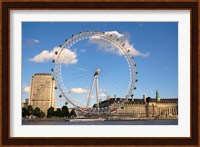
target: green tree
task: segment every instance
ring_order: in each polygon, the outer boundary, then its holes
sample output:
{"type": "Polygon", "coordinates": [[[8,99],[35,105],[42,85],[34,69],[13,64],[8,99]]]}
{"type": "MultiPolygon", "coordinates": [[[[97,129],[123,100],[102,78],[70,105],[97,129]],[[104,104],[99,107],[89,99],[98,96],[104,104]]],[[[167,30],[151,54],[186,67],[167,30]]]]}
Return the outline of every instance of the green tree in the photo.
{"type": "Polygon", "coordinates": [[[37,106],[34,110],[34,116],[39,117],[40,117],[40,112],[41,114],[40,110],[39,106],[38,108],[37,106]]]}
{"type": "Polygon", "coordinates": [[[45,117],[45,113],[42,111],[40,111],[40,117],[43,118],[45,117]]]}
{"type": "Polygon", "coordinates": [[[69,115],[71,117],[77,117],[77,115],[75,109],[72,109],[69,115]]]}
{"type": "Polygon", "coordinates": [[[62,112],[60,108],[58,108],[55,112],[55,116],[58,117],[62,117],[62,112]]]}
{"type": "Polygon", "coordinates": [[[54,116],[54,109],[55,108],[51,107],[47,110],[47,117],[49,118],[53,116],[54,116]]]}
{"type": "Polygon", "coordinates": [[[69,111],[67,106],[63,106],[62,109],[62,116],[64,117],[68,117],[69,115],[69,111]]]}
{"type": "Polygon", "coordinates": [[[27,108],[28,112],[28,116],[33,115],[34,111],[31,105],[30,104],[27,108]]]}
{"type": "Polygon", "coordinates": [[[23,107],[22,110],[22,116],[23,118],[27,116],[28,116],[28,112],[27,108],[23,107]]]}

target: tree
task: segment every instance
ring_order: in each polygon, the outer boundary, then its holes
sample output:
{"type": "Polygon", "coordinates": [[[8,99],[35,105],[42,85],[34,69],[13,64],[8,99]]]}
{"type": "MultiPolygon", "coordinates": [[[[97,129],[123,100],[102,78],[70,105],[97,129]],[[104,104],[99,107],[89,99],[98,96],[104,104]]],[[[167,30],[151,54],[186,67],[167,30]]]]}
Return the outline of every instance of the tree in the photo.
{"type": "Polygon", "coordinates": [[[24,107],[22,109],[22,116],[23,118],[27,116],[28,116],[28,109],[24,107]]]}
{"type": "Polygon", "coordinates": [[[97,104],[94,104],[92,108],[97,108],[97,104]]]}
{"type": "Polygon", "coordinates": [[[62,117],[62,112],[60,108],[58,108],[55,112],[55,116],[58,117],[62,117]]]}
{"type": "Polygon", "coordinates": [[[63,106],[62,109],[62,116],[64,117],[68,117],[69,115],[69,111],[67,106],[63,106]]]}
{"type": "Polygon", "coordinates": [[[40,110],[39,106],[38,108],[37,106],[34,110],[34,116],[39,117],[40,117],[40,112],[41,114],[40,110]]]}
{"type": "Polygon", "coordinates": [[[48,118],[54,116],[54,109],[55,108],[51,107],[47,110],[47,116],[48,118]]]}
{"type": "Polygon", "coordinates": [[[77,115],[75,111],[75,109],[72,109],[69,115],[71,117],[77,117],[77,115]]]}
{"type": "Polygon", "coordinates": [[[28,112],[28,116],[33,115],[34,110],[33,109],[31,105],[30,104],[27,108],[28,112]]]}
{"type": "Polygon", "coordinates": [[[40,118],[44,118],[45,117],[45,113],[42,111],[40,111],[40,118]]]}

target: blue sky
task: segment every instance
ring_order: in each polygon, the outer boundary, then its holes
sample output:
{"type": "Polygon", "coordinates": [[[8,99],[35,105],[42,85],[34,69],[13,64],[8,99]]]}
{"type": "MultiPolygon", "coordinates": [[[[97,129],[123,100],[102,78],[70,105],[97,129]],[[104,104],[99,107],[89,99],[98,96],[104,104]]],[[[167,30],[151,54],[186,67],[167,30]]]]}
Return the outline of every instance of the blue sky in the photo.
{"type": "MultiPolygon", "coordinates": [[[[66,38],[71,38],[71,34],[78,34],[81,29],[84,33],[88,29],[92,31],[96,30],[104,32],[116,32],[120,35],[122,35],[124,40],[129,42],[127,43],[136,50],[138,54],[135,54],[135,62],[139,73],[137,76],[138,82],[135,86],[138,88],[134,92],[135,98],[142,98],[142,93],[153,98],[155,97],[155,92],[157,89],[160,93],[161,98],[171,98],[178,97],[178,22],[44,22],[23,22],[22,25],[22,100],[28,98],[28,94],[31,77],[36,73],[51,73],[50,69],[54,66],[51,61],[51,53],[53,49],[64,43],[66,38]],[[47,51],[42,54],[43,50],[47,51]],[[36,57],[38,54],[40,58],[36,57]]],[[[86,97],[91,86],[93,75],[98,66],[101,70],[99,77],[99,88],[101,91],[101,99],[104,100],[106,95],[110,95],[112,98],[115,93],[119,97],[125,93],[129,79],[129,71],[127,63],[124,57],[116,53],[116,50],[110,51],[114,48],[106,46],[103,42],[96,42],[92,40],[85,40],[77,43],[70,48],[71,53],[74,55],[71,64],[63,65],[62,68],[62,72],[63,80],[70,96],[79,98],[86,97]]],[[[61,99],[57,96],[61,93],[57,89],[56,99],[57,107],[63,106],[65,102],[64,98],[61,99]]],[[[94,103],[96,99],[92,99],[92,103],[94,103]]],[[[85,103],[85,99],[80,102],[85,103]]],[[[95,96],[95,92],[93,92],[93,96],[95,96]]]]}

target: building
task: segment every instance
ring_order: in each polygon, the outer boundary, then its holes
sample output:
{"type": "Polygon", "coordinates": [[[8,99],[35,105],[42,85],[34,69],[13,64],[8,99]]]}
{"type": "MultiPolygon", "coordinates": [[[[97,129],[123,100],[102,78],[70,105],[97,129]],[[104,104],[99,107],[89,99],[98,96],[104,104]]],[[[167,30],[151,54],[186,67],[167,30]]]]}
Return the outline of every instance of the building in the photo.
{"type": "Polygon", "coordinates": [[[101,108],[109,106],[111,107],[111,110],[117,110],[112,112],[112,115],[117,115],[128,116],[136,118],[164,118],[169,117],[167,118],[173,117],[178,118],[178,98],[163,98],[161,99],[159,94],[157,90],[156,92],[156,96],[157,97],[153,98],[148,97],[147,99],[145,95],[143,95],[143,99],[138,99],[134,98],[129,99],[125,98],[112,98],[108,100],[102,102],[100,105],[101,108]]]}
{"type": "Polygon", "coordinates": [[[24,103],[23,101],[22,104],[22,109],[23,107],[27,108],[28,106],[29,99],[25,99],[24,103]]]}
{"type": "Polygon", "coordinates": [[[134,99],[134,101],[128,100],[130,101],[125,102],[121,108],[122,109],[118,109],[117,114],[122,115],[130,115],[137,118],[148,117],[165,117],[178,116],[178,100],[177,98],[163,99],[159,99],[159,102],[157,99],[148,97],[146,100],[142,99],[134,99]]]}
{"type": "Polygon", "coordinates": [[[51,74],[45,73],[35,73],[31,80],[29,103],[27,104],[32,105],[33,109],[37,107],[39,107],[41,111],[42,111],[46,114],[49,107],[54,107],[55,109],[55,85],[56,83],[54,78],[51,74]]]}

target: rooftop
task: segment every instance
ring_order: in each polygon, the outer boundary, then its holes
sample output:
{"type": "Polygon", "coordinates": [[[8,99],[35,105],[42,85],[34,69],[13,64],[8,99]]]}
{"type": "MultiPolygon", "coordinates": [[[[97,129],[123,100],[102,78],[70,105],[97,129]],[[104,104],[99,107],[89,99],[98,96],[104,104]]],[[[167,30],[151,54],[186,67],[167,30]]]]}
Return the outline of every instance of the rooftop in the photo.
{"type": "Polygon", "coordinates": [[[34,76],[52,76],[52,74],[48,73],[35,73],[34,76]]]}

